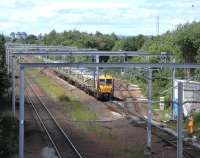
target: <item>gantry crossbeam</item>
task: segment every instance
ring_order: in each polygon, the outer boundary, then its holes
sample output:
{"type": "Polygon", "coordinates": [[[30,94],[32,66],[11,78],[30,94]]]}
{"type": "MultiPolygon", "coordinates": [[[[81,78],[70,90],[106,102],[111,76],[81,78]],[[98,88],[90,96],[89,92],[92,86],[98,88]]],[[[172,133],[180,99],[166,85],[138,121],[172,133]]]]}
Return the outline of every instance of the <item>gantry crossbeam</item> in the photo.
{"type": "Polygon", "coordinates": [[[184,64],[166,63],[154,63],[156,64],[150,63],[108,63],[110,64],[106,63],[21,63],[20,65],[23,67],[27,68],[32,67],[36,68],[39,67],[77,67],[94,68],[98,67],[101,68],[115,69],[124,68],[151,68],[157,68],[157,69],[161,68],[178,69],[182,69],[186,68],[189,69],[196,68],[200,68],[200,64],[184,64]]]}

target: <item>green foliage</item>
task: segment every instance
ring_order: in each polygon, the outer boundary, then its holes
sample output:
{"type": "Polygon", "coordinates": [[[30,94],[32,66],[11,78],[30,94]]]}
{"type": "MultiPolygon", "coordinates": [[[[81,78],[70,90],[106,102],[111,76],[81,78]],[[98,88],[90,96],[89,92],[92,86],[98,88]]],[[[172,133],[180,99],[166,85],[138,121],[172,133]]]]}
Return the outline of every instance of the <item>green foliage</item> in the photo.
{"type": "Polygon", "coordinates": [[[32,76],[37,76],[36,81],[43,89],[44,91],[52,97],[61,102],[68,111],[67,111],[73,121],[82,121],[95,120],[96,118],[96,114],[90,111],[89,109],[82,105],[82,103],[78,100],[77,96],[74,96],[70,91],[66,91],[66,89],[59,85],[60,84],[55,83],[55,81],[42,74],[40,74],[40,70],[36,69],[32,69],[28,71],[28,74],[32,76]]]}
{"type": "MultiPolygon", "coordinates": [[[[17,146],[17,143],[18,139],[17,138],[17,121],[9,114],[4,114],[0,113],[0,157],[3,158],[9,158],[13,157],[16,152],[18,144],[17,146]]],[[[3,35],[0,35],[0,98],[1,110],[6,107],[6,102],[7,98],[4,97],[6,91],[9,86],[9,83],[6,70],[6,65],[5,60],[6,62],[6,56],[4,44],[5,44],[5,39],[3,35]],[[2,102],[3,104],[3,105],[1,104],[2,102]]]]}
{"type": "MultiPolygon", "coordinates": [[[[57,33],[54,29],[49,34],[45,34],[42,38],[43,39],[37,40],[35,37],[35,42],[34,41],[34,37],[30,35],[27,40],[31,43],[36,43],[37,42],[48,45],[55,45],[74,46],[80,48],[93,48],[101,51],[122,50],[130,50],[135,51],[142,47],[143,43],[148,38],[142,35],[132,37],[128,37],[123,39],[121,39],[116,35],[114,33],[110,34],[103,34],[99,32],[97,32],[94,34],[89,34],[84,32],[80,32],[76,30],[70,31],[65,31],[61,33],[57,33]]],[[[100,62],[107,62],[109,58],[110,57],[100,57],[100,62]]]]}
{"type": "Polygon", "coordinates": [[[3,35],[0,35],[0,66],[1,68],[5,67],[5,49],[4,45],[5,43],[5,39],[3,35]]]}
{"type": "Polygon", "coordinates": [[[8,78],[6,72],[6,67],[5,60],[6,56],[4,44],[5,44],[5,39],[3,35],[0,35],[0,99],[2,95],[3,96],[5,92],[9,85],[8,78]]]}
{"type": "Polygon", "coordinates": [[[115,149],[112,151],[115,156],[116,154],[116,157],[120,155],[121,157],[130,158],[144,158],[144,150],[143,149],[135,150],[130,149],[126,148],[118,148],[120,149],[115,149]]]}
{"type": "MultiPolygon", "coordinates": [[[[144,43],[141,49],[143,51],[151,52],[156,53],[165,52],[174,53],[176,57],[176,62],[181,63],[185,62],[190,63],[199,63],[200,61],[200,22],[194,22],[190,24],[187,24],[179,25],[175,31],[169,32],[169,31],[164,34],[163,35],[150,38],[144,43]]],[[[161,77],[161,79],[154,79],[153,82],[153,96],[155,97],[161,95],[160,91],[161,92],[163,92],[164,96],[168,99],[169,99],[171,94],[170,93],[171,91],[170,86],[170,80],[164,79],[161,77]]],[[[170,71],[166,70],[162,70],[162,75],[157,72],[153,73],[154,78],[160,78],[160,76],[171,77],[170,76],[170,71]]],[[[178,70],[176,75],[182,77],[186,75],[183,71],[178,70]]],[[[158,63],[160,59],[153,58],[149,62],[158,63]]],[[[196,70],[194,74],[194,75],[199,76],[199,74],[200,70],[196,70]]]]}
{"type": "Polygon", "coordinates": [[[200,128],[200,113],[195,113],[194,116],[195,128],[200,128]]]}
{"type": "Polygon", "coordinates": [[[115,43],[112,49],[114,51],[119,51],[123,49],[123,44],[121,40],[117,40],[116,42],[115,40],[115,43]]]}
{"type": "Polygon", "coordinates": [[[123,43],[123,47],[122,49],[126,51],[136,51],[142,47],[144,43],[148,38],[142,35],[140,35],[133,37],[129,37],[124,40],[123,43]]]}
{"type": "Polygon", "coordinates": [[[36,36],[31,34],[32,35],[28,35],[28,36],[25,41],[27,42],[25,43],[32,44],[36,44],[38,39],[37,38],[36,36]]]}
{"type": "MultiPolygon", "coordinates": [[[[192,22],[194,23],[180,25],[173,31],[169,31],[159,36],[145,36],[141,35],[128,37],[117,37],[114,33],[110,34],[103,34],[99,32],[92,34],[76,31],[78,30],[69,31],[65,31],[61,33],[57,33],[54,29],[48,34],[44,35],[41,39],[37,39],[40,43],[56,45],[60,45],[75,46],[81,48],[94,48],[100,50],[104,50],[111,51],[109,50],[118,51],[124,51],[122,50],[131,51],[142,51],[151,52],[156,54],[160,54],[162,52],[169,52],[175,54],[176,58],[176,62],[180,63],[187,62],[200,63],[200,22],[192,22]]],[[[160,95],[164,95],[168,100],[170,97],[170,91],[171,84],[170,80],[166,78],[161,78],[164,76],[169,78],[171,75],[171,71],[163,69],[162,72],[154,71],[153,76],[155,78],[153,81],[153,86],[154,90],[153,97],[157,97],[160,95]]],[[[147,62],[156,63],[160,62],[160,58],[153,57],[148,60],[140,57],[135,57],[132,59],[128,57],[128,61],[135,62],[147,62]]],[[[146,80],[139,77],[135,77],[133,82],[140,85],[144,93],[146,92],[146,80]]],[[[107,58],[109,57],[101,57],[99,62],[118,62],[124,60],[117,57],[107,58]]],[[[73,58],[72,61],[88,61],[92,59],[86,58],[73,58]]],[[[183,71],[178,70],[175,74],[181,77],[185,76],[187,74],[183,71]]],[[[140,73],[140,70],[131,70],[130,74],[136,74],[140,73]]],[[[197,71],[193,72],[196,76],[200,76],[200,70],[195,70],[197,71]]],[[[119,71],[112,71],[116,76],[119,75],[119,71]]],[[[129,79],[130,77],[124,74],[123,78],[129,79]]],[[[167,58],[168,63],[170,58],[167,58]]],[[[32,36],[30,39],[34,39],[32,36]]]]}
{"type": "Polygon", "coordinates": [[[7,73],[6,68],[2,67],[4,68],[0,68],[0,98],[4,95],[6,91],[10,84],[9,83],[8,78],[6,73],[6,71],[7,73]]]}
{"type": "Polygon", "coordinates": [[[9,114],[3,114],[5,115],[0,115],[0,157],[3,158],[13,158],[16,153],[17,153],[18,145],[18,124],[17,120],[16,120],[9,114]]]}
{"type": "Polygon", "coordinates": [[[185,62],[191,63],[196,61],[195,58],[197,54],[197,52],[200,46],[200,22],[193,22],[192,24],[186,23],[188,24],[180,25],[179,25],[175,33],[176,35],[176,42],[178,46],[179,46],[182,53],[182,57],[184,58],[185,62]]]}
{"type": "Polygon", "coordinates": [[[125,39],[121,39],[116,35],[114,33],[110,34],[103,34],[99,32],[94,33],[96,34],[91,34],[83,32],[80,32],[76,30],[70,31],[65,31],[61,33],[57,33],[54,29],[49,34],[45,34],[43,38],[39,42],[42,43],[49,45],[60,45],[71,46],[75,46],[79,48],[94,48],[100,50],[108,50],[106,51],[115,50],[137,50],[142,47],[143,44],[147,38],[147,37],[142,35],[124,38],[125,39]]]}

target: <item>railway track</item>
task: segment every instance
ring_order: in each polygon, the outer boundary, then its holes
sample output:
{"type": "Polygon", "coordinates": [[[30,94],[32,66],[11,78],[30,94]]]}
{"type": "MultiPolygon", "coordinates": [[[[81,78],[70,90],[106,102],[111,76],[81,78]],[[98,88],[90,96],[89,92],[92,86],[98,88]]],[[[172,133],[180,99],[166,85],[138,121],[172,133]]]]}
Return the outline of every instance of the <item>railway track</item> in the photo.
{"type": "MultiPolygon", "coordinates": [[[[127,96],[128,94],[131,98],[131,95],[129,91],[128,93],[126,89],[129,88],[124,85],[119,85],[118,83],[118,85],[116,88],[120,91],[120,95],[122,99],[118,99],[118,100],[108,102],[104,102],[109,108],[112,112],[113,111],[117,112],[123,115],[128,118],[132,115],[137,117],[144,122],[142,126],[141,124],[139,125],[146,129],[146,119],[143,117],[142,117],[136,113],[132,113],[132,112],[126,110],[123,105],[121,106],[120,107],[118,103],[122,104],[121,103],[126,99],[123,99],[124,97],[123,92],[124,94],[124,90],[127,96]],[[119,100],[121,101],[118,101],[119,100]]],[[[154,126],[152,128],[152,134],[159,138],[161,140],[159,141],[165,142],[163,143],[167,145],[165,146],[170,146],[175,148],[177,147],[176,142],[176,140],[177,138],[171,134],[166,132],[161,128],[154,126]]],[[[184,157],[187,158],[197,158],[199,155],[199,151],[194,151],[193,147],[187,144],[184,144],[184,157]]]]}
{"type": "MultiPolygon", "coordinates": [[[[177,148],[177,138],[169,133],[165,132],[160,128],[153,126],[152,130],[152,134],[156,136],[163,142],[167,145],[165,146],[170,146],[176,148],[177,148]]],[[[183,148],[183,157],[186,158],[197,158],[199,154],[199,151],[195,151],[195,150],[191,145],[187,144],[184,143],[183,148]]]]}
{"type": "Polygon", "coordinates": [[[50,141],[53,147],[58,158],[82,158],[81,154],[80,153],[72,142],[68,136],[56,120],[55,118],[41,99],[34,91],[33,87],[32,87],[31,83],[26,80],[28,86],[26,88],[26,98],[30,104],[34,111],[41,125],[50,141]]]}
{"type": "MultiPolygon", "coordinates": [[[[146,118],[145,118],[141,116],[136,113],[133,113],[129,111],[124,109],[124,106],[119,106],[118,102],[117,101],[113,102],[112,101],[108,103],[105,103],[105,104],[110,107],[108,108],[123,115],[128,119],[132,117],[130,116],[133,116],[137,118],[137,121],[133,121],[133,124],[137,124],[137,126],[139,126],[143,128],[146,128],[146,118]]],[[[168,132],[165,131],[161,128],[163,127],[156,126],[152,124],[152,134],[159,138],[160,139],[158,143],[164,142],[163,143],[168,147],[170,146],[174,148],[177,148],[177,137],[168,132]]],[[[200,152],[199,150],[194,148],[191,144],[187,143],[184,143],[183,150],[183,152],[184,158],[198,158],[200,154],[200,152]]]]}

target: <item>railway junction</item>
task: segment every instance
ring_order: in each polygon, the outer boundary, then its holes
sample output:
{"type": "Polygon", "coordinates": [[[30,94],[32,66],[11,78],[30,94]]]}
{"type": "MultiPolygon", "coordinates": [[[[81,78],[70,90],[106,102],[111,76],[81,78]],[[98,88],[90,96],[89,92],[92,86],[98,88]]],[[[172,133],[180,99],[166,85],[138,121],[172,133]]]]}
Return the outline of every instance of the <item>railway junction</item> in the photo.
{"type": "MultiPolygon", "coordinates": [[[[177,103],[178,107],[177,132],[164,127],[162,123],[152,121],[152,104],[160,101],[152,100],[152,72],[156,69],[170,69],[171,73],[172,85],[175,78],[175,69],[183,69],[200,68],[200,65],[196,64],[176,64],[172,54],[164,54],[164,53],[157,55],[144,52],[103,52],[90,49],[80,49],[69,47],[64,47],[29,45],[19,45],[7,44],[6,46],[8,70],[12,77],[12,87],[13,115],[16,111],[15,105],[16,101],[16,83],[15,79],[16,73],[15,71],[19,71],[19,98],[20,102],[19,109],[19,130],[20,128],[19,137],[19,157],[24,158],[24,121],[26,121],[24,118],[24,107],[25,103],[31,105],[35,112],[42,128],[43,128],[51,143],[57,157],[98,157],[98,155],[92,156],[85,153],[78,144],[78,148],[74,145],[63,127],[63,123],[60,125],[54,115],[54,110],[51,105],[51,111],[48,107],[41,96],[36,92],[37,90],[33,86],[34,82],[31,76],[29,76],[24,71],[34,68],[45,68],[46,73],[53,74],[55,79],[60,83],[65,81],[55,76],[49,69],[56,68],[70,68],[70,67],[78,69],[82,68],[86,68],[94,71],[94,82],[96,77],[98,78],[100,69],[124,69],[137,68],[144,69],[148,72],[147,79],[148,93],[147,100],[141,101],[132,101],[122,100],[120,104],[130,103],[135,104],[136,102],[147,104],[146,117],[137,117],[130,114],[132,119],[127,122],[132,124],[136,124],[142,128],[144,133],[143,137],[146,135],[146,139],[140,137],[143,141],[146,140],[146,144],[144,150],[145,156],[151,157],[151,156],[155,157],[154,148],[155,141],[161,140],[157,148],[164,143],[174,147],[175,152],[170,152],[170,155],[167,156],[180,158],[185,157],[197,157],[198,153],[194,146],[198,147],[198,143],[193,143],[189,145],[183,145],[183,128],[182,117],[183,110],[182,106],[184,103],[182,98],[183,94],[183,83],[178,83],[178,92],[179,98],[177,103]],[[125,60],[128,57],[134,57],[137,56],[141,56],[148,59],[151,56],[157,56],[161,59],[162,63],[130,63],[125,60]],[[100,56],[110,56],[123,57],[125,62],[115,63],[105,63],[99,62],[100,56]],[[80,62],[73,62],[68,59],[75,56],[85,56],[95,58],[95,62],[86,63],[80,62]],[[45,63],[44,60],[48,56],[62,56],[60,60],[55,62],[54,58],[45,63]],[[52,133],[62,135],[57,141],[51,136],[52,133]],[[42,61],[35,62],[35,57],[37,58],[38,56],[42,56],[42,61]],[[163,62],[163,59],[169,58],[170,57],[170,62],[163,62]],[[19,59],[18,65],[19,69],[16,69],[16,63],[19,59]],[[143,130],[146,126],[148,131],[143,130]],[[34,58],[32,62],[30,58],[34,58]],[[69,145],[65,147],[66,143],[69,145]],[[48,121],[52,119],[52,122],[48,121]],[[48,132],[52,130],[54,132],[48,132]]],[[[124,108],[116,107],[121,105],[116,101],[110,102],[104,104],[115,104],[115,113],[117,112],[121,113],[124,108]]],[[[104,120],[104,122],[118,122],[118,120],[104,120]]],[[[106,156],[109,157],[118,157],[112,154],[106,156]]],[[[137,129],[138,128],[134,127],[137,134],[137,129]]],[[[162,157],[158,153],[157,157],[162,157]]],[[[62,84],[68,84],[67,82],[62,84]]],[[[197,100],[193,102],[199,102],[197,100]]],[[[172,89],[173,93],[174,86],[172,89]]]]}

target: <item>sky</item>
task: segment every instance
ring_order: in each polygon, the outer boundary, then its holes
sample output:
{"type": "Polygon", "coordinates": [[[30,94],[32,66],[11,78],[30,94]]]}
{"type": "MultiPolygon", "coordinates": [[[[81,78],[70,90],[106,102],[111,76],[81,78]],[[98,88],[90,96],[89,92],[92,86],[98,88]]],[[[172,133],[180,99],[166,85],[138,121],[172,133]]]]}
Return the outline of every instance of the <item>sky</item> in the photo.
{"type": "Polygon", "coordinates": [[[47,33],[54,29],[58,32],[61,32],[65,30],[78,30],[90,33],[94,33],[97,31],[104,33],[115,33],[119,35],[136,35],[140,34],[149,35],[157,35],[157,18],[159,15],[159,33],[161,34],[169,30],[175,29],[178,24],[183,24],[187,22],[200,21],[200,0],[0,0],[0,32],[6,34],[10,34],[10,32],[19,32],[23,31],[32,34],[47,33]]]}

